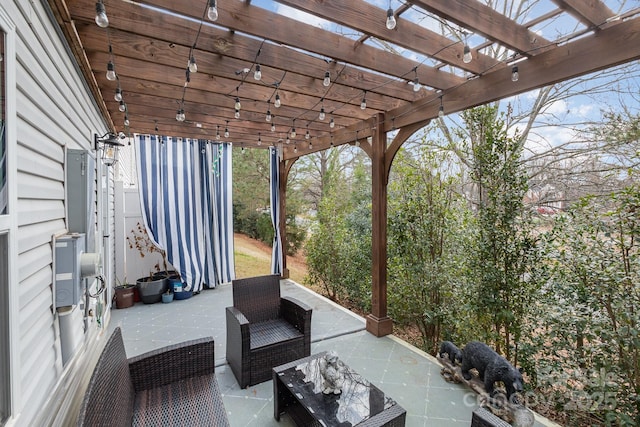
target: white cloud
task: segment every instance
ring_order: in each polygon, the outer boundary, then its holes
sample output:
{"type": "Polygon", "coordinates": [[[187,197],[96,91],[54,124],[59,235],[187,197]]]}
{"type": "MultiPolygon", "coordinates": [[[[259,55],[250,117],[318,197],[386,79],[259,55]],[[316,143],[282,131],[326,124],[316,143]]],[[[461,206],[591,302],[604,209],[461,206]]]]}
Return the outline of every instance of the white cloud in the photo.
{"type": "Polygon", "coordinates": [[[325,29],[329,29],[333,24],[325,20],[313,15],[285,5],[278,4],[276,9],[276,13],[283,15],[303,23],[318,27],[325,29]]]}

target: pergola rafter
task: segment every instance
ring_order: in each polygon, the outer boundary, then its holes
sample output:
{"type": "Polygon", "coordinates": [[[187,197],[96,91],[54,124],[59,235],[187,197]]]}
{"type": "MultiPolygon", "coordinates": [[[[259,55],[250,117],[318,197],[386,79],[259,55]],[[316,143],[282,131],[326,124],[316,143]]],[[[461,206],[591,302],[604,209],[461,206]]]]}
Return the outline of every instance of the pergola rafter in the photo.
{"type": "Polygon", "coordinates": [[[437,116],[441,102],[447,114],[511,96],[640,58],[640,8],[612,11],[604,0],[539,0],[540,8],[532,7],[520,23],[480,0],[409,0],[393,9],[398,25],[390,30],[385,25],[387,11],[365,0],[280,0],[264,2],[217,0],[219,18],[213,23],[206,19],[207,0],[103,0],[110,21],[107,29],[95,25],[96,0],[47,0],[111,129],[128,133],[153,133],[213,140],[228,127],[231,137],[223,139],[248,148],[281,147],[282,157],[280,199],[283,212],[286,206],[285,191],[288,172],[297,158],[333,146],[357,143],[372,159],[373,229],[372,311],[366,327],[378,336],[391,332],[391,322],[386,313],[386,185],[393,158],[405,140],[437,116]],[[555,39],[534,29],[550,26],[555,22],[571,22],[575,32],[558,31],[555,39]],[[118,81],[109,81],[104,75],[108,61],[114,60],[118,81]],[[463,61],[463,46],[473,39],[472,62],[463,61]],[[190,56],[196,57],[198,73],[185,73],[190,56]],[[116,87],[122,88],[125,113],[113,97],[116,87]],[[184,108],[186,121],[176,122],[176,109],[184,108]],[[441,35],[428,25],[449,27],[448,34],[441,35]],[[519,67],[519,81],[511,81],[512,66],[519,67]],[[259,63],[263,78],[257,82],[252,75],[259,63]],[[242,107],[236,119],[234,97],[241,99],[242,107]],[[501,59],[487,55],[489,49],[503,53],[501,59]],[[389,145],[386,134],[393,130],[399,131],[389,145]],[[330,73],[330,85],[322,84],[325,73],[330,73]],[[275,108],[275,95],[279,95],[283,106],[275,108]],[[270,124],[266,119],[267,109],[275,117],[270,124]],[[321,108],[327,113],[324,121],[318,117],[321,108]],[[299,136],[289,138],[294,125],[299,136]],[[307,14],[296,19],[285,14],[307,14]],[[416,77],[421,89],[413,91],[416,77]],[[272,7],[287,7],[287,13],[272,7]],[[125,114],[130,125],[123,126],[125,114]]]}

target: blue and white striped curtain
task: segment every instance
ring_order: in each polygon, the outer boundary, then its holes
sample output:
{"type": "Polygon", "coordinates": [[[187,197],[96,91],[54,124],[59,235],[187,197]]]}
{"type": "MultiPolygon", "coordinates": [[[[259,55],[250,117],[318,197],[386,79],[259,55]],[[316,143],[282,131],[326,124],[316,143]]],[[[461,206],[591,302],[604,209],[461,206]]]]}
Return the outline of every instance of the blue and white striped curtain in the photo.
{"type": "Polygon", "coordinates": [[[274,229],[274,238],[272,250],[271,274],[282,274],[283,264],[280,223],[279,186],[279,155],[277,147],[269,147],[270,157],[270,192],[271,218],[274,229]]]}
{"type": "Polygon", "coordinates": [[[180,274],[186,290],[199,291],[205,286],[211,288],[218,284],[231,281],[234,277],[231,169],[231,148],[229,144],[215,144],[202,140],[176,138],[163,136],[136,135],[135,140],[140,200],[143,220],[150,238],[162,249],[166,251],[167,259],[180,274]]]}

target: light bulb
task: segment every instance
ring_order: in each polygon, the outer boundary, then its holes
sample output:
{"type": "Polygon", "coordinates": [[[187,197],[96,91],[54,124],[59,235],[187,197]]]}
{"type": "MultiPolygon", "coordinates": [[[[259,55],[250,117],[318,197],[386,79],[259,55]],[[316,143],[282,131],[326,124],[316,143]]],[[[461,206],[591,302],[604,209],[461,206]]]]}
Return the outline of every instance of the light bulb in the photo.
{"type": "Polygon", "coordinates": [[[296,127],[292,127],[291,134],[292,135],[290,135],[292,139],[296,138],[297,134],[295,128],[296,127]]]}
{"type": "Polygon", "coordinates": [[[216,140],[220,140],[221,138],[219,127],[219,125],[217,125],[216,128],[216,140]]]}
{"type": "Polygon", "coordinates": [[[262,77],[261,68],[260,64],[257,64],[255,68],[254,77],[254,79],[260,81],[262,77]]]}
{"type": "Polygon", "coordinates": [[[197,66],[196,61],[194,56],[192,56],[189,61],[188,64],[188,68],[191,73],[196,73],[198,69],[197,66]]]}
{"type": "Polygon", "coordinates": [[[107,66],[107,70],[106,75],[107,80],[113,81],[116,80],[117,76],[116,78],[115,68],[114,65],[112,61],[109,61],[107,66]]]}
{"type": "Polygon", "coordinates": [[[130,124],[128,117],[129,116],[125,116],[124,122],[124,126],[129,126],[129,122],[130,124]]]}
{"type": "Polygon", "coordinates": [[[319,114],[319,120],[323,121],[323,119],[324,121],[326,116],[324,107],[322,107],[319,114]]]}
{"type": "Polygon", "coordinates": [[[270,110],[268,110],[266,115],[265,119],[267,122],[271,122],[272,119],[272,115],[270,110]]]}
{"type": "Polygon", "coordinates": [[[438,116],[441,118],[443,118],[445,114],[444,113],[444,107],[441,105],[440,105],[438,113],[438,116]]]}
{"type": "Polygon", "coordinates": [[[235,100],[235,108],[236,110],[240,110],[241,109],[241,105],[239,97],[236,97],[235,100]]]}
{"type": "Polygon", "coordinates": [[[312,149],[313,147],[312,142],[309,142],[309,149],[312,149]]]}
{"type": "Polygon", "coordinates": [[[235,119],[239,119],[240,117],[240,113],[238,109],[236,109],[234,115],[235,119]]]}
{"type": "Polygon", "coordinates": [[[275,124],[273,122],[271,125],[270,131],[271,129],[271,132],[275,132],[276,128],[275,124]]]}
{"type": "Polygon", "coordinates": [[[286,142],[286,144],[290,144],[290,139],[287,135],[286,142]]]}
{"type": "Polygon", "coordinates": [[[125,101],[120,100],[119,102],[119,106],[118,108],[120,112],[125,112],[126,110],[126,106],[124,102],[125,101]]]}
{"type": "Polygon", "coordinates": [[[96,12],[95,21],[98,26],[102,28],[104,28],[108,27],[109,23],[104,4],[101,2],[97,2],[96,5],[96,12]]]}
{"type": "Polygon", "coordinates": [[[260,135],[258,138],[257,145],[260,146],[262,142],[260,135]]]}
{"type": "Polygon", "coordinates": [[[360,107],[363,111],[364,110],[367,108],[366,102],[366,98],[363,97],[362,101],[361,102],[360,107]]]}
{"type": "Polygon", "coordinates": [[[310,134],[308,128],[305,135],[305,139],[309,140],[310,138],[310,134]]]}
{"type": "Polygon", "coordinates": [[[181,113],[180,114],[180,109],[178,109],[176,113],[176,120],[179,121],[180,121],[181,113]]]}
{"type": "Polygon", "coordinates": [[[331,117],[330,122],[329,124],[330,128],[334,128],[335,126],[335,122],[333,118],[332,119],[331,117]]]}
{"type": "Polygon", "coordinates": [[[421,88],[421,85],[419,81],[418,77],[416,77],[413,82],[413,91],[415,92],[419,92],[421,88]]]}
{"type": "Polygon", "coordinates": [[[519,79],[519,75],[518,66],[513,66],[512,69],[512,74],[511,79],[513,82],[517,82],[519,79]]]}
{"type": "Polygon", "coordinates": [[[397,22],[394,16],[393,8],[389,8],[387,11],[386,28],[390,30],[393,30],[396,26],[397,22]]]}
{"type": "Polygon", "coordinates": [[[181,114],[180,121],[183,122],[184,122],[184,121],[186,118],[185,113],[183,109],[181,109],[181,114]]]}
{"type": "Polygon", "coordinates": [[[281,102],[279,94],[276,94],[275,99],[274,105],[277,109],[278,108],[281,106],[281,102]]]}
{"type": "Polygon", "coordinates": [[[229,132],[228,128],[225,128],[224,137],[227,138],[229,137],[229,132]]]}
{"type": "Polygon", "coordinates": [[[122,101],[122,92],[120,88],[116,88],[114,97],[115,101],[119,102],[122,101]]]}
{"type": "Polygon", "coordinates": [[[472,60],[472,56],[471,51],[469,46],[465,44],[463,52],[463,62],[466,63],[470,63],[472,60]]]}
{"type": "Polygon", "coordinates": [[[210,21],[215,21],[217,20],[219,15],[218,12],[216,5],[216,0],[210,0],[208,9],[207,16],[210,21]]]}
{"type": "Polygon", "coordinates": [[[325,74],[323,81],[323,86],[327,87],[330,85],[331,81],[330,76],[330,72],[328,71],[326,71],[325,74]]]}
{"type": "Polygon", "coordinates": [[[294,145],[294,153],[297,153],[297,146],[294,145]]]}

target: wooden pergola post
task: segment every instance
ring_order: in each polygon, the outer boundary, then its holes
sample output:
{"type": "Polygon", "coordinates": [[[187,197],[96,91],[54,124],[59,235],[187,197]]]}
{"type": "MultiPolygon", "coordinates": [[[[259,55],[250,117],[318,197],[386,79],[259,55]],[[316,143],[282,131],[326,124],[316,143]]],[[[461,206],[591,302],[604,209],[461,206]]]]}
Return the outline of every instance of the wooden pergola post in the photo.
{"type": "Polygon", "coordinates": [[[385,160],[386,150],[386,133],[384,129],[384,114],[378,114],[376,126],[372,136],[371,158],[372,164],[372,302],[371,313],[367,316],[366,325],[367,331],[378,337],[384,336],[392,333],[393,325],[392,319],[387,314],[387,193],[388,171],[385,160]]]}
{"type": "Polygon", "coordinates": [[[287,254],[286,249],[287,245],[286,230],[286,194],[288,175],[291,167],[296,159],[290,160],[285,160],[281,157],[279,161],[279,208],[280,214],[279,218],[280,236],[282,251],[281,255],[282,259],[282,267],[281,278],[286,279],[290,277],[290,273],[287,267],[287,254]]]}

